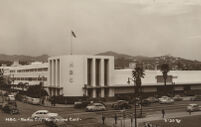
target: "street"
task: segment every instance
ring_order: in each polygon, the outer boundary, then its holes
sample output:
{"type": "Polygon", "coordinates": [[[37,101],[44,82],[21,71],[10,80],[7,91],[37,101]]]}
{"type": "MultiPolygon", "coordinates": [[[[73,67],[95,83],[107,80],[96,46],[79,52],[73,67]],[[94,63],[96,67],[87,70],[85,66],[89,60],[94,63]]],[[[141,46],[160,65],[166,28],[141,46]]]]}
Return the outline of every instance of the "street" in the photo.
{"type": "MultiPolygon", "coordinates": [[[[28,120],[35,111],[44,109],[54,113],[57,113],[64,118],[79,118],[83,120],[83,121],[76,122],[83,125],[83,127],[86,123],[92,125],[98,122],[102,123],[101,117],[103,114],[106,118],[105,121],[106,125],[110,125],[111,126],[114,122],[114,115],[117,114],[118,116],[118,122],[121,122],[123,118],[122,116],[124,111],[126,115],[125,121],[129,122],[130,123],[134,110],[135,109],[124,110],[126,111],[116,110],[110,110],[99,112],[86,112],[82,109],[77,109],[69,107],[46,107],[37,105],[33,105],[21,102],[17,102],[18,108],[20,110],[20,114],[16,115],[11,115],[6,113],[0,112],[0,124],[4,127],[16,127],[16,125],[20,127],[27,127],[39,124],[41,124],[41,122],[28,120]]],[[[142,118],[138,119],[138,122],[143,122],[143,119],[153,118],[151,117],[155,115],[160,116],[161,116],[161,109],[165,109],[167,115],[169,113],[173,114],[176,113],[181,113],[188,114],[185,109],[186,109],[187,104],[194,103],[201,104],[201,102],[199,101],[193,101],[195,102],[189,101],[180,101],[173,104],[166,105],[168,104],[160,104],[156,103],[146,107],[143,107],[143,112],[146,116],[146,117],[142,119],[142,118]]],[[[137,112],[140,112],[139,108],[137,108],[137,112]]],[[[39,126],[43,126],[45,125],[41,125],[39,126]]]]}

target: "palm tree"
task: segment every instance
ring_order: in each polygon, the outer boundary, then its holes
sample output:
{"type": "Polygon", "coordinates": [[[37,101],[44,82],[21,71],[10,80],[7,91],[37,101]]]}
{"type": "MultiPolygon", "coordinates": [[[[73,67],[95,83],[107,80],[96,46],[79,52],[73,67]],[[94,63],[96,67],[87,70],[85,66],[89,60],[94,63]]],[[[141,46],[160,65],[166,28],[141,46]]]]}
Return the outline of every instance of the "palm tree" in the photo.
{"type": "Polygon", "coordinates": [[[160,69],[163,75],[164,83],[165,87],[166,86],[166,82],[168,77],[168,73],[170,70],[169,65],[167,64],[162,64],[160,69]]]}
{"type": "Polygon", "coordinates": [[[135,66],[137,67],[132,71],[132,75],[135,83],[136,85],[136,93],[139,94],[139,88],[141,88],[141,78],[144,78],[145,73],[144,72],[143,68],[142,67],[138,65],[139,66],[135,66]]]}
{"type": "MultiPolygon", "coordinates": [[[[132,72],[132,74],[133,80],[136,85],[135,90],[135,95],[136,93],[135,98],[135,110],[136,110],[136,101],[137,101],[136,97],[139,97],[140,96],[141,109],[140,112],[142,117],[142,90],[141,83],[142,85],[141,80],[142,77],[143,79],[145,74],[143,68],[141,65],[137,65],[136,67],[132,72]]],[[[135,119],[136,117],[136,111],[135,112],[135,119]]]]}
{"type": "Polygon", "coordinates": [[[164,83],[164,87],[165,85],[164,90],[165,96],[167,93],[166,86],[166,82],[168,77],[168,73],[170,70],[169,65],[165,63],[166,64],[162,64],[160,69],[163,75],[164,83]]]}

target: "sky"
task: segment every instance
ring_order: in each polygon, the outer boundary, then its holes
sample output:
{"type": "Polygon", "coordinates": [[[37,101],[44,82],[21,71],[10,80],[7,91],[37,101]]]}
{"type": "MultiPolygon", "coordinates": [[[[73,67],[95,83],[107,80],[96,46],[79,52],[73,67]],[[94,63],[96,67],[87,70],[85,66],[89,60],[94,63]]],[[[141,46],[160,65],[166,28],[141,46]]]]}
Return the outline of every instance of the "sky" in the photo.
{"type": "Polygon", "coordinates": [[[201,0],[0,0],[0,53],[9,54],[39,56],[37,55],[47,54],[51,56],[70,54],[71,30],[76,34],[76,38],[72,38],[73,50],[73,54],[94,54],[107,51],[114,51],[119,53],[123,53],[135,56],[139,55],[148,56],[157,56],[169,54],[175,56],[196,60],[201,60],[201,0]]]}

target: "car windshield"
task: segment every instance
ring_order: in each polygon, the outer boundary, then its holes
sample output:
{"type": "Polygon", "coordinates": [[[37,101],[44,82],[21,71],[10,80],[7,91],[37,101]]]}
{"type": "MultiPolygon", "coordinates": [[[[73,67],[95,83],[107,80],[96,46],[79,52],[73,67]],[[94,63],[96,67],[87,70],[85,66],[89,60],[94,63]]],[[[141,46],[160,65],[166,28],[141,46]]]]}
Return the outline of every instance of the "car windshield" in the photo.
{"type": "Polygon", "coordinates": [[[93,105],[98,106],[102,106],[102,104],[96,103],[93,105]]]}

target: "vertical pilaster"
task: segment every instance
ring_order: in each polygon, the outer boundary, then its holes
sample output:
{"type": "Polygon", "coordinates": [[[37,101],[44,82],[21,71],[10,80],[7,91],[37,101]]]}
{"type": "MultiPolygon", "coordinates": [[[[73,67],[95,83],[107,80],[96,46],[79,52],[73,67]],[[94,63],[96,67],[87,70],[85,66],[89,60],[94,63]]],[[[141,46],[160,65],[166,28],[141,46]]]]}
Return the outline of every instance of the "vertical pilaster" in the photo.
{"type": "Polygon", "coordinates": [[[96,72],[95,59],[93,57],[92,62],[92,86],[95,87],[96,85],[96,72]]]}
{"type": "Polygon", "coordinates": [[[101,90],[101,98],[104,98],[105,96],[105,91],[103,87],[101,90]]]}
{"type": "Polygon", "coordinates": [[[56,88],[58,84],[58,67],[57,69],[58,63],[56,58],[55,63],[55,84],[56,88]]]}
{"type": "Polygon", "coordinates": [[[100,85],[103,86],[104,86],[104,59],[101,59],[100,65],[101,63],[100,68],[100,85]]]}
{"type": "Polygon", "coordinates": [[[88,66],[89,62],[88,64],[88,58],[86,58],[84,62],[84,84],[88,85],[88,66]]]}
{"type": "Polygon", "coordinates": [[[93,89],[92,93],[92,97],[95,98],[96,98],[96,89],[93,89]]]}
{"type": "Polygon", "coordinates": [[[110,87],[109,92],[109,97],[114,97],[114,89],[111,89],[110,87]]]}
{"type": "Polygon", "coordinates": [[[52,61],[51,68],[51,79],[52,77],[51,82],[51,86],[55,85],[54,84],[54,62],[55,61],[51,60],[52,61]]]}

